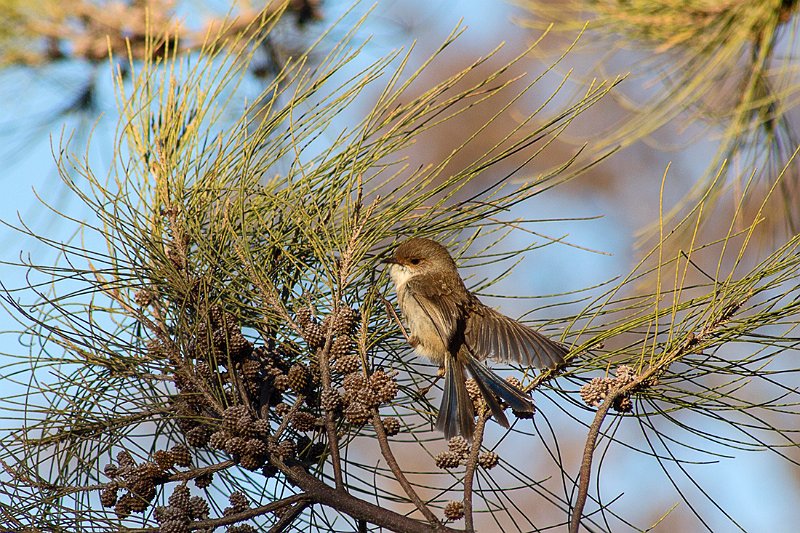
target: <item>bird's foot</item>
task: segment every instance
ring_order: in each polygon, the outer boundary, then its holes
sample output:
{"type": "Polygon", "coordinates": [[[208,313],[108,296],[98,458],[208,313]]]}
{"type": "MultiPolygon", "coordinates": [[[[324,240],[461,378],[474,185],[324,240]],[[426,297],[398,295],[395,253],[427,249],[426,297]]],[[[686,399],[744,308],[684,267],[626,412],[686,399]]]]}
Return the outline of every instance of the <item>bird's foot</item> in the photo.
{"type": "Polygon", "coordinates": [[[427,394],[434,386],[444,375],[443,371],[443,367],[442,367],[433,382],[429,385],[421,388],[416,391],[422,397],[426,396],[427,394]]]}

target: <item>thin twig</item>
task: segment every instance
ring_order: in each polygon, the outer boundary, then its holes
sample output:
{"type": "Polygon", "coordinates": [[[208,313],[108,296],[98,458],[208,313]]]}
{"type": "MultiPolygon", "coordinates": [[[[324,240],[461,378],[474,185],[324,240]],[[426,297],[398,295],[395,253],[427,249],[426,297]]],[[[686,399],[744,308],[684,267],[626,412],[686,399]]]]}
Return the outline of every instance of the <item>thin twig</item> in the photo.
{"type": "Polygon", "coordinates": [[[201,476],[205,474],[213,473],[227,469],[236,464],[233,460],[226,460],[219,463],[213,464],[207,466],[194,468],[190,470],[183,471],[170,475],[166,480],[166,482],[179,481],[187,481],[201,476]]]}
{"type": "MultiPolygon", "coordinates": [[[[209,528],[213,529],[217,527],[234,524],[243,521],[272,512],[293,504],[298,504],[294,507],[303,507],[308,504],[309,497],[305,494],[291,496],[262,506],[253,508],[237,513],[223,516],[218,518],[195,521],[188,524],[189,530],[199,530],[209,528]]],[[[160,528],[142,528],[133,530],[129,529],[124,529],[121,531],[134,531],[137,533],[156,533],[163,530],[160,528]]]]}
{"type": "Polygon", "coordinates": [[[473,436],[472,446],[467,461],[464,480],[464,499],[463,499],[465,519],[465,530],[469,532],[474,532],[473,505],[472,498],[474,477],[478,461],[478,457],[482,443],[484,432],[486,422],[490,416],[488,409],[484,409],[479,415],[473,436]]]}
{"type": "MultiPolygon", "coordinates": [[[[334,479],[337,489],[343,490],[344,486],[339,447],[338,435],[336,429],[336,424],[333,410],[325,410],[324,423],[329,445],[329,450],[334,473],[334,479]]],[[[332,332],[329,327],[326,337],[325,346],[317,352],[317,357],[319,362],[321,378],[323,390],[323,394],[330,394],[333,389],[329,360],[329,353],[332,343],[332,332]]]]}
{"type": "Polygon", "coordinates": [[[196,389],[207,401],[208,405],[212,407],[218,415],[222,413],[222,408],[215,397],[210,394],[205,384],[198,380],[192,369],[191,365],[187,364],[186,358],[181,357],[181,348],[173,339],[169,332],[170,328],[161,312],[156,314],[156,322],[149,319],[144,312],[130,306],[127,300],[121,293],[118,287],[114,287],[90,262],[90,268],[98,282],[98,287],[132,317],[134,317],[166,346],[168,353],[177,354],[175,362],[180,364],[178,370],[183,372],[183,376],[194,384],[196,389]]]}
{"type": "Polygon", "coordinates": [[[437,518],[427,505],[421,499],[412,486],[399,466],[389,444],[388,439],[377,409],[373,409],[373,424],[382,454],[393,474],[395,479],[401,486],[409,498],[428,521],[438,529],[441,524],[437,518]]]}
{"type": "Polygon", "coordinates": [[[398,326],[406,340],[409,344],[413,346],[413,344],[402,322],[391,304],[385,297],[381,296],[381,298],[386,308],[388,313],[393,317],[393,319],[398,326]]]}
{"type": "Polygon", "coordinates": [[[288,426],[292,419],[295,415],[305,400],[305,396],[302,394],[298,394],[294,402],[284,417],[279,426],[274,433],[273,436],[274,439],[279,439],[288,426]]]}
{"type": "Polygon", "coordinates": [[[312,503],[307,500],[297,503],[283,514],[280,518],[268,531],[268,533],[280,533],[286,530],[291,523],[312,503]]]}
{"type": "Polygon", "coordinates": [[[306,493],[292,496],[258,507],[248,509],[239,513],[229,515],[214,519],[203,520],[191,523],[191,529],[196,529],[212,528],[236,523],[287,507],[294,504],[301,506],[310,499],[306,493]]]}
{"type": "MultiPolygon", "coordinates": [[[[101,490],[110,486],[117,486],[117,481],[79,486],[60,486],[36,481],[14,469],[0,458],[0,465],[12,478],[28,487],[51,491],[58,497],[62,497],[71,494],[101,490]]],[[[236,464],[233,460],[226,460],[219,463],[178,472],[159,479],[158,482],[163,484],[178,481],[187,481],[198,477],[204,474],[211,473],[227,469],[236,464]]]]}

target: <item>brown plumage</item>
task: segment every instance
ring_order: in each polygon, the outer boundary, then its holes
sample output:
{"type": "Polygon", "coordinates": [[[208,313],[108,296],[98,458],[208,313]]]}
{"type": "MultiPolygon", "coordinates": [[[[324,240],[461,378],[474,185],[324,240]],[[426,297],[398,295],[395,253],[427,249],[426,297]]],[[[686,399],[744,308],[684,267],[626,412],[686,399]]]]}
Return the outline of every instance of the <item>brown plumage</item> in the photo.
{"type": "Polygon", "coordinates": [[[533,403],[527,395],[498,376],[481,362],[486,359],[519,363],[540,368],[557,366],[563,362],[568,349],[562,345],[486,306],[474,295],[468,291],[458,273],[456,265],[444,247],[430,239],[414,238],[401,243],[395,250],[393,257],[384,261],[390,264],[390,274],[396,286],[398,301],[410,333],[411,343],[417,352],[439,364],[445,371],[444,393],[437,424],[448,438],[458,434],[470,439],[474,428],[474,411],[465,384],[467,370],[476,381],[483,397],[498,422],[508,428],[508,422],[496,397],[500,397],[516,411],[533,412],[533,403]]]}

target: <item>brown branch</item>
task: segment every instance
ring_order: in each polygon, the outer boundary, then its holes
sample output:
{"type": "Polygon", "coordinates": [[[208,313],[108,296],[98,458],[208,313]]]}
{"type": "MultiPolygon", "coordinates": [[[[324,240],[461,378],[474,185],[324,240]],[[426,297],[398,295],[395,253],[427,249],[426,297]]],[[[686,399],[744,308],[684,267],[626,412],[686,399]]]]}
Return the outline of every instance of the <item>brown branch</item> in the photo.
{"type": "MultiPolygon", "coordinates": [[[[344,486],[338,442],[338,437],[333,411],[326,409],[325,412],[324,422],[334,474],[334,479],[337,489],[344,491],[344,486]]],[[[328,328],[325,345],[317,354],[318,358],[323,389],[323,394],[330,394],[333,389],[328,355],[332,344],[332,329],[328,328]]]]}
{"type": "Polygon", "coordinates": [[[214,519],[203,520],[190,523],[190,530],[194,530],[208,528],[213,528],[236,523],[268,513],[295,504],[302,507],[308,502],[308,495],[304,494],[300,494],[285,498],[259,507],[251,508],[241,512],[214,519]]]}
{"type": "Polygon", "coordinates": [[[280,533],[286,530],[291,523],[298,517],[303,510],[312,503],[307,500],[297,503],[284,513],[276,523],[269,529],[268,533],[280,533]]]}
{"type": "Polygon", "coordinates": [[[570,533],[578,533],[583,512],[588,493],[593,456],[602,423],[616,400],[648,382],[673,363],[690,353],[701,352],[703,348],[702,343],[709,338],[728,320],[732,317],[744,303],[750,295],[740,301],[728,302],[722,307],[720,315],[705,325],[696,335],[690,331],[678,346],[664,356],[659,363],[650,367],[632,381],[622,386],[617,385],[609,391],[596,413],[587,435],[579,473],[579,480],[578,493],[570,521],[570,533]]]}
{"type": "Polygon", "coordinates": [[[164,409],[146,409],[139,412],[126,415],[122,415],[113,419],[104,419],[94,422],[87,422],[82,425],[74,424],[68,429],[63,430],[58,433],[41,438],[36,438],[26,437],[26,442],[31,445],[40,446],[55,445],[67,440],[88,436],[90,437],[98,435],[103,431],[114,429],[136,422],[167,413],[172,413],[164,409]]]}
{"type": "Polygon", "coordinates": [[[474,480],[474,476],[478,462],[478,458],[484,434],[485,424],[490,415],[488,409],[484,409],[479,415],[476,425],[471,449],[467,461],[464,480],[464,496],[463,500],[465,519],[465,530],[472,533],[474,529],[472,497],[473,493],[472,489],[474,480]]]}
{"type": "Polygon", "coordinates": [[[573,508],[570,524],[570,533],[577,533],[579,529],[583,510],[587,498],[593,457],[596,444],[602,422],[610,409],[613,405],[616,398],[619,397],[628,386],[613,388],[598,409],[589,430],[586,440],[580,468],[578,493],[575,504],[573,508]]]}
{"type": "MultiPolygon", "coordinates": [[[[300,507],[303,508],[308,504],[308,496],[303,494],[288,497],[259,507],[251,508],[241,512],[224,516],[217,518],[189,522],[188,527],[190,531],[223,526],[233,524],[275,511],[293,504],[297,504],[293,509],[300,507]]],[[[163,528],[152,528],[122,529],[122,531],[141,533],[159,533],[163,528]]]]}
{"type": "MultiPolygon", "coordinates": [[[[259,276],[241,246],[236,246],[235,250],[246,267],[254,284],[261,294],[266,303],[296,332],[302,336],[302,329],[292,318],[270,281],[259,276]]],[[[344,485],[341,464],[334,414],[332,411],[326,411],[324,417],[326,433],[334,474],[336,488],[343,489],[344,485]]],[[[325,344],[316,354],[319,363],[323,392],[332,390],[332,381],[328,357],[332,342],[332,330],[327,328],[325,344]]]]}
{"type": "Polygon", "coordinates": [[[399,466],[389,444],[388,439],[377,409],[373,409],[373,425],[375,429],[377,438],[382,454],[394,476],[396,481],[401,485],[406,494],[431,525],[439,529],[442,525],[434,514],[418,495],[399,466]]]}
{"type": "MultiPolygon", "coordinates": [[[[254,284],[261,294],[264,301],[296,332],[302,336],[302,328],[293,320],[276,291],[269,281],[259,276],[242,248],[237,246],[236,251],[248,270],[254,284]]],[[[336,488],[343,489],[344,485],[335,423],[332,411],[326,411],[324,419],[329,451],[334,472],[336,488]]],[[[323,392],[332,390],[332,382],[330,371],[328,355],[332,342],[332,330],[328,328],[324,347],[318,350],[316,354],[320,369],[323,392]]]]}
{"type": "Polygon", "coordinates": [[[310,501],[324,505],[358,520],[363,520],[392,531],[412,533],[429,533],[435,531],[442,533],[463,533],[463,531],[441,526],[435,528],[430,524],[403,515],[380,506],[355,497],[343,490],[338,490],[329,486],[305,471],[301,464],[288,464],[275,456],[271,461],[288,479],[292,483],[305,492],[310,501]]]}
{"type": "MultiPolygon", "coordinates": [[[[116,481],[79,486],[62,486],[36,481],[8,465],[8,464],[0,458],[0,465],[12,478],[26,486],[44,490],[53,491],[57,497],[62,497],[71,494],[101,490],[107,487],[118,484],[116,481]]],[[[187,481],[208,473],[214,473],[218,471],[224,470],[236,464],[233,460],[227,460],[221,462],[203,467],[199,467],[188,470],[175,473],[157,480],[158,483],[163,484],[178,481],[187,481]]]]}
{"type": "Polygon", "coordinates": [[[381,296],[381,298],[389,314],[392,315],[393,319],[400,329],[407,342],[411,345],[413,344],[408,334],[399,317],[391,304],[385,297],[381,296]]]}
{"type": "Polygon", "coordinates": [[[165,482],[182,481],[187,481],[209,473],[213,473],[224,470],[233,466],[236,464],[233,460],[226,460],[221,462],[203,467],[199,467],[173,474],[168,477],[165,482]]]}
{"type": "Polygon", "coordinates": [[[302,394],[298,394],[295,400],[290,409],[283,418],[279,426],[274,433],[273,436],[274,439],[279,439],[283,433],[287,428],[292,419],[295,415],[305,400],[305,396],[302,394]]]}

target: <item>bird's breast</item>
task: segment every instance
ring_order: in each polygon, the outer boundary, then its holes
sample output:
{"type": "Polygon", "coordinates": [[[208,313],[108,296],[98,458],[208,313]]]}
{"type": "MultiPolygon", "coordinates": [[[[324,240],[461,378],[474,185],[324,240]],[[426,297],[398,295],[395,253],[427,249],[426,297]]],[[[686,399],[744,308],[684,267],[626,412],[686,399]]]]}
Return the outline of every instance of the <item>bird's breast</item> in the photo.
{"type": "Polygon", "coordinates": [[[408,293],[407,289],[398,290],[398,302],[406,322],[409,335],[416,344],[414,348],[417,353],[441,365],[447,354],[447,348],[440,332],[426,310],[418,304],[416,299],[408,293]]]}

